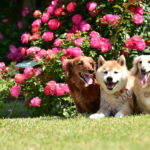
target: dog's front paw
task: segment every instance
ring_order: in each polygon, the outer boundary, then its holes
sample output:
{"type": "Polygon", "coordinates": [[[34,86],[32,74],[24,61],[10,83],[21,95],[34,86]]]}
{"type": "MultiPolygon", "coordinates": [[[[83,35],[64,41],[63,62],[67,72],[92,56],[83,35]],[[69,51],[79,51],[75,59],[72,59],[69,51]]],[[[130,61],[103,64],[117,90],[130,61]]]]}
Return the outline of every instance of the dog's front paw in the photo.
{"type": "Polygon", "coordinates": [[[115,114],[116,119],[117,118],[121,118],[125,116],[122,112],[119,112],[115,114]]]}
{"type": "Polygon", "coordinates": [[[99,119],[104,117],[106,116],[102,113],[98,113],[100,114],[96,113],[89,116],[90,119],[99,119]]]}

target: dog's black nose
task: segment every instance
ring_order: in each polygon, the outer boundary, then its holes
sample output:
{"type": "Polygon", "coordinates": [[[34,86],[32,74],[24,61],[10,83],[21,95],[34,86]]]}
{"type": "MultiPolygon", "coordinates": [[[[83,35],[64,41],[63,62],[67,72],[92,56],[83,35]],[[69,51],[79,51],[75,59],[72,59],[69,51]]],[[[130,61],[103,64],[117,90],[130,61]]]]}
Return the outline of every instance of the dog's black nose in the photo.
{"type": "Polygon", "coordinates": [[[141,73],[146,73],[146,70],[145,69],[141,69],[141,73]]]}
{"type": "Polygon", "coordinates": [[[107,76],[107,82],[112,82],[112,78],[113,79],[110,75],[108,78],[107,76]]]}
{"type": "Polygon", "coordinates": [[[89,70],[87,71],[91,74],[94,73],[94,70],[89,70]]]}

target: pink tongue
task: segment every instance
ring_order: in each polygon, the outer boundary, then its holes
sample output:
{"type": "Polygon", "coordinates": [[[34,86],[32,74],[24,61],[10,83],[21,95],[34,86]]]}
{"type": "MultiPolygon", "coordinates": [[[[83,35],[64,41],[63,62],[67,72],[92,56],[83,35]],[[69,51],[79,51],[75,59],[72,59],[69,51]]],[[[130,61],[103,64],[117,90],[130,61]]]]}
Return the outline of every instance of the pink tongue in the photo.
{"type": "Polygon", "coordinates": [[[141,78],[141,83],[144,85],[147,81],[147,75],[145,74],[143,74],[141,78]]]}
{"type": "Polygon", "coordinates": [[[141,82],[143,85],[147,83],[147,75],[145,74],[143,74],[141,78],[141,82]]]}
{"type": "Polygon", "coordinates": [[[111,85],[107,85],[107,87],[112,89],[114,86],[113,84],[109,84],[111,85]]]}
{"type": "Polygon", "coordinates": [[[85,75],[84,78],[86,80],[87,84],[90,84],[88,85],[93,84],[93,79],[85,75]]]}

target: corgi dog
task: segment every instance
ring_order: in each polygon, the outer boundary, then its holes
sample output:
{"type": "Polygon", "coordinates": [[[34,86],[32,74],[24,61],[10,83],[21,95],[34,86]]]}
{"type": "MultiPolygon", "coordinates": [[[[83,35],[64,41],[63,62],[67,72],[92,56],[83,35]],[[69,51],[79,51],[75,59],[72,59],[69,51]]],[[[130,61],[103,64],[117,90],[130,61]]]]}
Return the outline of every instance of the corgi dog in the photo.
{"type": "Polygon", "coordinates": [[[133,66],[131,70],[131,74],[135,76],[135,81],[134,88],[134,93],[136,97],[136,101],[138,109],[139,112],[142,113],[146,114],[150,114],[150,55],[143,55],[135,57],[133,62],[133,66]]]}
{"type": "Polygon", "coordinates": [[[100,99],[101,99],[100,103],[100,107],[97,113],[90,115],[89,119],[97,119],[102,118],[108,116],[123,117],[127,115],[129,115],[133,113],[133,106],[134,108],[133,101],[133,89],[134,77],[130,75],[128,70],[126,66],[126,61],[124,56],[122,55],[120,56],[118,60],[110,60],[106,61],[100,54],[98,61],[98,69],[96,73],[96,79],[100,86],[101,95],[100,99]]]}

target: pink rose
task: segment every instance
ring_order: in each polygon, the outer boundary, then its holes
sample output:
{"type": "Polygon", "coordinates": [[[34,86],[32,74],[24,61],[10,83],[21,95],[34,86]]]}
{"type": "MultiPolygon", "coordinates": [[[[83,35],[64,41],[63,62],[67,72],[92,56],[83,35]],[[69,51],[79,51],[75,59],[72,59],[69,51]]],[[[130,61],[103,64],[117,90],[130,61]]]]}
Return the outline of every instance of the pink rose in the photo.
{"type": "Polygon", "coordinates": [[[35,76],[37,76],[41,74],[41,70],[38,68],[34,68],[33,71],[35,76]]]}
{"type": "Polygon", "coordinates": [[[31,47],[26,50],[26,54],[29,56],[34,56],[42,49],[39,47],[33,46],[31,47]]]}
{"type": "Polygon", "coordinates": [[[90,30],[91,27],[92,26],[85,21],[82,21],[79,25],[80,29],[82,32],[86,32],[90,30]]]}
{"type": "Polygon", "coordinates": [[[24,24],[22,21],[18,21],[17,24],[18,28],[22,28],[24,24]]]}
{"type": "Polygon", "coordinates": [[[143,15],[144,13],[144,8],[141,6],[137,6],[136,9],[135,13],[139,13],[137,14],[143,15]]]}
{"type": "Polygon", "coordinates": [[[54,81],[49,81],[46,86],[44,90],[45,95],[54,95],[56,92],[56,87],[57,83],[54,81]]]}
{"type": "Polygon", "coordinates": [[[49,42],[47,41],[52,41],[53,37],[54,37],[54,33],[52,32],[44,32],[42,36],[44,40],[44,41],[49,42]]]}
{"type": "Polygon", "coordinates": [[[37,19],[33,21],[32,26],[33,27],[38,27],[38,29],[41,25],[41,19],[37,19]]]}
{"type": "Polygon", "coordinates": [[[56,90],[55,94],[58,96],[60,96],[64,95],[64,88],[61,84],[57,84],[56,86],[56,90]]]}
{"type": "Polygon", "coordinates": [[[87,37],[83,37],[79,38],[75,40],[74,39],[74,44],[77,46],[81,46],[83,42],[86,38],[87,37]]]}
{"type": "Polygon", "coordinates": [[[61,46],[61,45],[63,42],[63,40],[59,38],[56,38],[53,44],[56,48],[57,47],[61,46]]]}
{"type": "Polygon", "coordinates": [[[66,8],[69,13],[70,13],[74,12],[76,7],[76,3],[74,2],[70,2],[67,6],[66,8]]]}
{"type": "Polygon", "coordinates": [[[21,41],[23,44],[27,44],[29,40],[31,35],[29,33],[25,33],[21,35],[21,41]]]}
{"type": "Polygon", "coordinates": [[[93,11],[97,6],[97,3],[93,1],[89,2],[87,2],[86,7],[89,11],[93,11]]]}
{"type": "Polygon", "coordinates": [[[29,105],[35,107],[39,107],[41,105],[42,101],[39,97],[36,97],[31,100],[29,105]]]}
{"type": "Polygon", "coordinates": [[[81,48],[77,47],[73,47],[75,48],[68,48],[63,50],[63,52],[65,55],[66,56],[76,57],[81,56],[83,52],[82,52],[81,48]]]}
{"type": "Polygon", "coordinates": [[[139,36],[138,35],[134,35],[134,36],[126,40],[125,43],[126,48],[132,49],[136,49],[142,51],[146,48],[146,44],[144,40],[139,36]]]}
{"type": "Polygon", "coordinates": [[[53,30],[57,30],[60,26],[61,24],[59,20],[55,19],[50,19],[52,20],[49,20],[48,24],[49,28],[53,30]]]}
{"type": "Polygon", "coordinates": [[[54,13],[56,17],[62,16],[64,13],[64,9],[62,8],[57,8],[54,13]]]}
{"type": "Polygon", "coordinates": [[[82,21],[82,16],[79,14],[75,14],[72,18],[72,22],[77,25],[82,21]]]}
{"type": "Polygon", "coordinates": [[[40,34],[38,33],[34,33],[30,38],[30,40],[38,40],[40,38],[40,34]]]}
{"type": "Polygon", "coordinates": [[[21,92],[21,88],[20,85],[16,85],[14,86],[10,89],[10,93],[12,97],[18,98],[18,96],[19,96],[21,92]]]}
{"type": "Polygon", "coordinates": [[[42,18],[41,16],[41,20],[43,23],[47,23],[50,18],[49,14],[47,13],[43,13],[42,18]]]}
{"type": "Polygon", "coordinates": [[[42,15],[40,14],[42,14],[40,10],[35,10],[33,14],[34,17],[37,18],[40,16],[42,15]]]}
{"type": "Polygon", "coordinates": [[[134,14],[132,20],[135,24],[142,24],[144,19],[143,19],[142,15],[138,14],[134,14]]]}
{"type": "Polygon", "coordinates": [[[95,31],[91,31],[90,34],[90,38],[91,38],[98,37],[96,38],[100,37],[100,34],[99,33],[95,31]]]}
{"type": "Polygon", "coordinates": [[[2,20],[2,23],[8,23],[10,21],[6,18],[2,20]]]}
{"type": "Polygon", "coordinates": [[[24,74],[26,79],[29,79],[33,76],[34,72],[33,67],[28,67],[24,69],[24,74]]]}
{"type": "Polygon", "coordinates": [[[107,14],[103,16],[104,17],[100,19],[100,20],[102,24],[107,24],[105,23],[110,24],[114,24],[118,23],[118,22],[120,19],[121,18],[117,15],[107,14]]]}
{"type": "Polygon", "coordinates": [[[52,15],[53,14],[55,9],[54,8],[54,7],[50,5],[47,9],[46,13],[49,13],[47,14],[52,15]]]}
{"type": "Polygon", "coordinates": [[[16,83],[23,83],[25,79],[25,75],[23,74],[16,74],[14,78],[16,83]]]}
{"type": "Polygon", "coordinates": [[[93,48],[98,48],[100,44],[100,39],[95,37],[94,37],[92,38],[91,38],[90,42],[90,46],[93,48]]]}
{"type": "Polygon", "coordinates": [[[29,7],[28,9],[27,7],[23,9],[22,12],[22,16],[24,17],[28,15],[29,13],[29,7]]]}
{"type": "Polygon", "coordinates": [[[4,62],[0,62],[0,69],[4,69],[5,67],[5,63],[4,62]]]}

